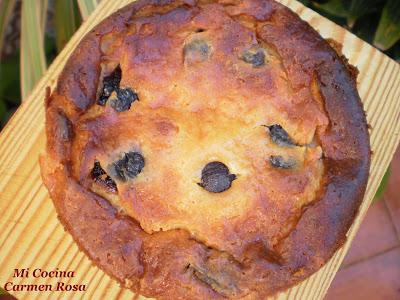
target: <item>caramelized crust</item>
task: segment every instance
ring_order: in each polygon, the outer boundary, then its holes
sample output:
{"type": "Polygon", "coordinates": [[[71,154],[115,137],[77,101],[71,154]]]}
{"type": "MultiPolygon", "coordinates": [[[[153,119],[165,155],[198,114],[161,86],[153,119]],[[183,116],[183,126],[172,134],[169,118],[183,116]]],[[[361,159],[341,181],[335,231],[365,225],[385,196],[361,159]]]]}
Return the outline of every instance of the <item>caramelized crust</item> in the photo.
{"type": "Polygon", "coordinates": [[[175,0],[140,0],[115,13],[93,29],[78,45],[59,78],[57,87],[46,101],[47,154],[41,158],[42,175],[63,224],[81,248],[96,264],[126,287],[147,296],[162,299],[261,299],[294,285],[318,270],[344,242],[365,191],[370,163],[369,137],[364,112],[356,88],[356,70],[307,24],[287,8],[271,0],[175,0]]]}

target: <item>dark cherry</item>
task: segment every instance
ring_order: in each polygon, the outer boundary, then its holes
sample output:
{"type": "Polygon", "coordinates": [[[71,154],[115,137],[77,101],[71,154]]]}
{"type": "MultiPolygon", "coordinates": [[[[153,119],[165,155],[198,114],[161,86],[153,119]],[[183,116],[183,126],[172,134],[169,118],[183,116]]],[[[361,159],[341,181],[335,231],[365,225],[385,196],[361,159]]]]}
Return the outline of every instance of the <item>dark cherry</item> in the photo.
{"type": "Polygon", "coordinates": [[[242,55],[241,59],[245,62],[252,65],[254,67],[260,67],[264,65],[265,63],[265,56],[264,51],[260,48],[256,50],[251,50],[251,49],[244,51],[243,55],[242,55]]]}
{"type": "Polygon", "coordinates": [[[228,167],[224,164],[220,162],[209,162],[202,170],[201,182],[197,184],[202,187],[208,191],[214,193],[219,193],[225,191],[231,187],[232,181],[236,179],[236,174],[230,174],[228,167]]]}
{"type": "Polygon", "coordinates": [[[117,186],[113,179],[111,178],[101,166],[100,162],[96,160],[94,164],[93,168],[91,172],[92,179],[96,180],[95,181],[105,185],[108,189],[114,192],[117,191],[117,186]]]}
{"type": "Polygon", "coordinates": [[[197,266],[193,264],[187,264],[189,265],[185,268],[194,275],[196,278],[212,288],[213,290],[227,298],[232,299],[239,291],[235,283],[234,279],[229,276],[229,273],[221,270],[217,270],[213,268],[209,268],[206,266],[197,266]]]}
{"type": "Polygon", "coordinates": [[[119,89],[120,82],[121,80],[121,69],[119,65],[113,70],[113,72],[109,75],[104,77],[103,82],[103,87],[99,98],[97,102],[97,104],[104,106],[111,95],[113,91],[115,91],[119,89]]]}
{"type": "Polygon", "coordinates": [[[93,168],[91,172],[92,178],[95,179],[101,177],[101,176],[107,174],[101,166],[99,161],[95,161],[94,164],[93,168]]]}
{"type": "Polygon", "coordinates": [[[134,91],[129,88],[124,88],[126,89],[117,89],[117,98],[111,100],[111,107],[112,107],[118,112],[126,111],[126,110],[130,109],[132,103],[135,101],[139,100],[138,96],[134,91]]]}
{"type": "Polygon", "coordinates": [[[127,152],[129,153],[125,153],[123,158],[117,161],[113,164],[116,176],[120,179],[120,180],[125,181],[129,178],[133,178],[140,174],[145,165],[145,161],[143,156],[138,152],[127,152]]]}
{"type": "Polygon", "coordinates": [[[208,58],[210,50],[210,47],[204,40],[198,39],[192,41],[185,45],[183,50],[184,58],[187,59],[194,61],[204,61],[208,58]]]}
{"type": "Polygon", "coordinates": [[[270,158],[269,160],[271,165],[276,168],[285,169],[290,169],[296,166],[296,162],[294,159],[290,158],[287,160],[285,160],[282,156],[278,155],[274,156],[270,156],[270,158]]]}
{"type": "Polygon", "coordinates": [[[275,125],[265,126],[269,129],[269,133],[271,138],[274,143],[280,146],[294,146],[295,144],[287,132],[283,129],[281,125],[277,124],[273,124],[275,125]]]}

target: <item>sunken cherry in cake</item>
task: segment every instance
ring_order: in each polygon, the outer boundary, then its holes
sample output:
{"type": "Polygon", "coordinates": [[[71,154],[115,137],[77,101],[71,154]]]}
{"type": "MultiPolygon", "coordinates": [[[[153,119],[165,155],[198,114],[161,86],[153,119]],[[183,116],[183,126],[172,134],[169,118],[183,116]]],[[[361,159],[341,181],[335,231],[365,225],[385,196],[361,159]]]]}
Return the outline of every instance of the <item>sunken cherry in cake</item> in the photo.
{"type": "Polygon", "coordinates": [[[164,0],[147,0],[135,2],[112,15],[90,32],[78,45],[59,78],[57,87],[46,99],[47,154],[41,160],[43,178],[56,207],[60,220],[79,246],[98,266],[124,286],[143,295],[163,299],[261,299],[298,283],[320,268],[345,241],[346,233],[356,214],[366,186],[370,159],[369,138],[363,109],[356,88],[355,69],[306,23],[284,6],[269,0],[172,1],[164,0]]]}

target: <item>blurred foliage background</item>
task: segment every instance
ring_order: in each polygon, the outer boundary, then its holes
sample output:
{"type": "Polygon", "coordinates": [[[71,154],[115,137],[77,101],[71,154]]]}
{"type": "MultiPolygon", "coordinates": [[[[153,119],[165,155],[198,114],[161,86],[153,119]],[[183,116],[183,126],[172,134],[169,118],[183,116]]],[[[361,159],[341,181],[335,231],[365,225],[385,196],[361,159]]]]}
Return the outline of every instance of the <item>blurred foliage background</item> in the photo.
{"type": "MultiPolygon", "coordinates": [[[[40,78],[48,66],[65,45],[76,30],[95,8],[101,0],[0,0],[0,131],[40,78]]],[[[400,62],[400,0],[299,0],[300,2],[349,30],[364,40],[372,44],[394,59],[400,62]]],[[[381,193],[389,175],[388,171],[376,196],[381,193]]],[[[117,1],[115,0],[102,0],[106,1],[117,1]]]]}
{"type": "Polygon", "coordinates": [[[0,0],[0,119],[0,130],[33,88],[44,72],[80,25],[90,14],[101,0],[0,0]]]}

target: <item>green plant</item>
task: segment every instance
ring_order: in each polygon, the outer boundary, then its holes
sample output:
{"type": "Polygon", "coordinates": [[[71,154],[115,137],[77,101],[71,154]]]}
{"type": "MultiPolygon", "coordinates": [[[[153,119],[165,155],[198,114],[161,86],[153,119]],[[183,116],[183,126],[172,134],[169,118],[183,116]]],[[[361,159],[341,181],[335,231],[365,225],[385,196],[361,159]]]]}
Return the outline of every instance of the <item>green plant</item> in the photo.
{"type": "Polygon", "coordinates": [[[39,80],[46,69],[46,61],[44,47],[44,36],[46,15],[48,0],[38,0],[36,1],[22,1],[21,14],[21,30],[20,65],[20,82],[22,99],[25,99],[28,94],[34,86],[37,81],[39,80]]]}
{"type": "Polygon", "coordinates": [[[391,171],[390,172],[390,168],[388,168],[385,173],[382,179],[379,187],[378,188],[377,192],[375,194],[373,201],[377,201],[382,199],[383,195],[384,195],[385,189],[388,183],[391,171]]]}
{"type": "Polygon", "coordinates": [[[373,41],[374,45],[383,50],[386,50],[392,47],[400,38],[400,1],[396,0],[389,0],[386,4],[383,10],[381,18],[376,32],[373,41]]]}
{"type": "Polygon", "coordinates": [[[381,50],[396,60],[400,61],[400,0],[324,0],[300,0],[300,2],[332,20],[342,26],[346,28],[381,50]]]}
{"type": "MultiPolygon", "coordinates": [[[[54,36],[50,35],[46,33],[46,26],[48,6],[48,0],[22,0],[20,9],[21,17],[20,48],[5,60],[0,60],[0,129],[4,126],[7,121],[20,104],[21,100],[25,99],[45,71],[47,67],[68,41],[80,25],[82,21],[86,19],[98,4],[98,0],[54,0],[54,36]]],[[[16,5],[17,0],[0,0],[0,53],[5,40],[6,29],[16,5]]]]}

